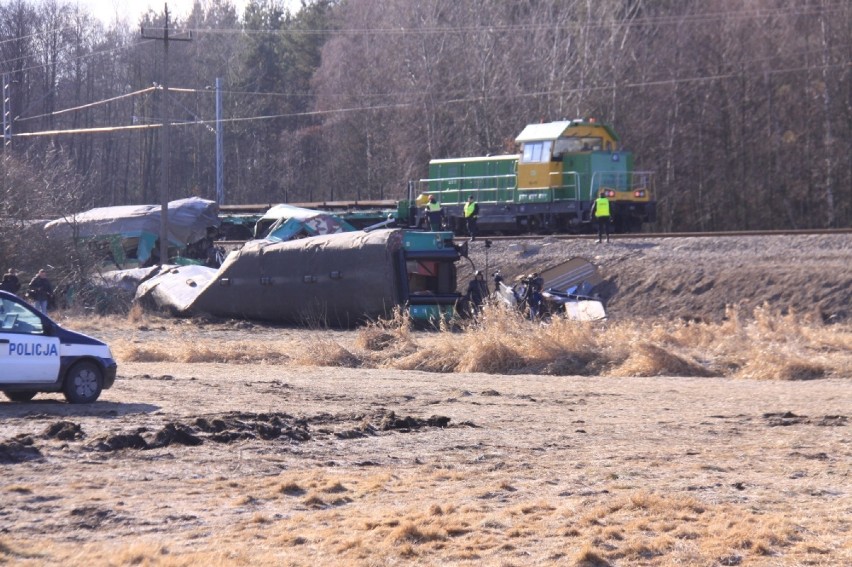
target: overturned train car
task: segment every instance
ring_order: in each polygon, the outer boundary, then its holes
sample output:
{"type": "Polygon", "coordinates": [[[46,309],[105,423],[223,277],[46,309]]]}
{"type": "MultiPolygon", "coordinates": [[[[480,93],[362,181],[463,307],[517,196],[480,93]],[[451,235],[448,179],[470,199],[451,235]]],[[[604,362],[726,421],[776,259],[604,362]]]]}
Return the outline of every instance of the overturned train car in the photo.
{"type": "Polygon", "coordinates": [[[433,323],[452,316],[460,296],[457,290],[456,262],[463,251],[454,244],[450,232],[427,233],[393,229],[326,235],[286,242],[252,241],[239,250],[230,254],[216,274],[200,292],[187,311],[194,314],[207,313],[218,316],[253,319],[287,323],[348,327],[363,321],[391,316],[396,308],[406,308],[414,320],[433,323]]]}

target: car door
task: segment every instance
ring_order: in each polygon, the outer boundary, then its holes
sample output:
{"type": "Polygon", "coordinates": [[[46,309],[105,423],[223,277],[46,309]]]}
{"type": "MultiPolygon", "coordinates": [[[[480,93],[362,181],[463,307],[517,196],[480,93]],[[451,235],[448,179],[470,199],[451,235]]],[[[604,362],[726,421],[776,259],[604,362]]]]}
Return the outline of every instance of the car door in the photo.
{"type": "Polygon", "coordinates": [[[57,381],[60,364],[60,339],[47,335],[48,326],[38,313],[28,305],[0,297],[0,387],[4,384],[45,383],[57,381]]]}

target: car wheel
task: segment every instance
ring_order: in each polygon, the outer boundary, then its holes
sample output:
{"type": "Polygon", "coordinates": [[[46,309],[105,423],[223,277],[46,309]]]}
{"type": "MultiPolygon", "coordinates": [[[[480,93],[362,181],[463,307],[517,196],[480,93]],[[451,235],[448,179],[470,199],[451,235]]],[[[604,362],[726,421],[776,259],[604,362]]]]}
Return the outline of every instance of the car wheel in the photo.
{"type": "Polygon", "coordinates": [[[88,361],[84,361],[76,364],[71,368],[66,376],[64,387],[64,394],[67,401],[71,403],[90,403],[96,401],[102,391],[103,377],[102,370],[95,363],[88,361]]]}
{"type": "Polygon", "coordinates": [[[13,392],[4,392],[5,396],[10,400],[14,402],[27,402],[31,400],[35,396],[37,392],[31,391],[17,391],[13,392]]]}

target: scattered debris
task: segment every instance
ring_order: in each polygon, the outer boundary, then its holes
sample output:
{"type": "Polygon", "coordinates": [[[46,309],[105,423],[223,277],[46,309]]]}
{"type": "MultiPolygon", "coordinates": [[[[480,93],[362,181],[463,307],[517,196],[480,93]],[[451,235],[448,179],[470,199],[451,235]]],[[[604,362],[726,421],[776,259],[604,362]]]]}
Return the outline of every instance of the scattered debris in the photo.
{"type": "Polygon", "coordinates": [[[582,321],[592,321],[606,318],[606,311],[599,297],[593,295],[594,287],[601,283],[602,279],[594,265],[582,258],[574,258],[539,273],[535,272],[521,277],[512,286],[505,284],[499,271],[494,274],[495,297],[504,305],[521,311],[535,319],[559,314],[571,320],[582,321]]]}

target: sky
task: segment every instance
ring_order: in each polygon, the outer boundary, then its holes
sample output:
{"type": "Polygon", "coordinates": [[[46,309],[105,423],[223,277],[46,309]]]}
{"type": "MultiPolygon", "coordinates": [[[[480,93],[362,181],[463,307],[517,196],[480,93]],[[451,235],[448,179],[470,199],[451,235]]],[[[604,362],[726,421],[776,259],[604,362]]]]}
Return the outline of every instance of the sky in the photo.
{"type": "MultiPolygon", "coordinates": [[[[107,24],[113,23],[116,19],[125,20],[132,25],[138,23],[139,17],[150,8],[157,13],[161,13],[167,3],[171,15],[182,18],[191,12],[195,0],[75,0],[79,5],[85,8],[92,14],[98,17],[107,24]]],[[[237,13],[241,14],[248,0],[231,0],[237,9],[237,13]]]]}

